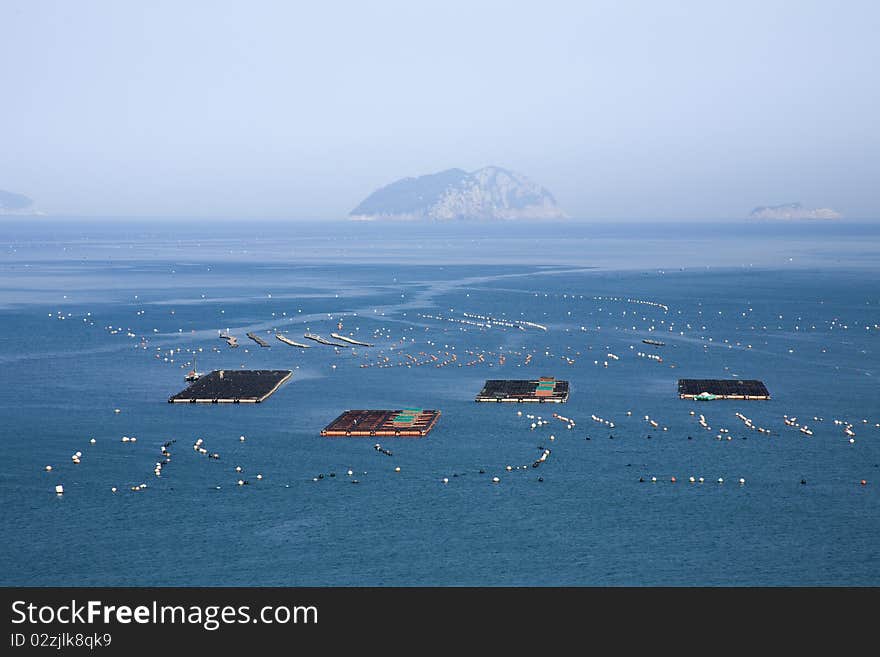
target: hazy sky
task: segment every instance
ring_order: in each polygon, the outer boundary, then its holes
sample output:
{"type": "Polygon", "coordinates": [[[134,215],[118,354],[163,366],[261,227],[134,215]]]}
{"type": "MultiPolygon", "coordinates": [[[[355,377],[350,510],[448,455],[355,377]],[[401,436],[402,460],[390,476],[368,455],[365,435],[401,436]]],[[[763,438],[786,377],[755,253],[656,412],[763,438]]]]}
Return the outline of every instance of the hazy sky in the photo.
{"type": "Polygon", "coordinates": [[[30,195],[41,209],[58,214],[214,216],[306,219],[341,218],[374,188],[403,176],[493,164],[519,170],[550,189],[571,216],[588,219],[744,217],[753,206],[793,201],[832,207],[853,218],[880,218],[880,1],[862,1],[588,2],[443,1],[176,2],[0,0],[0,188],[30,195]]]}

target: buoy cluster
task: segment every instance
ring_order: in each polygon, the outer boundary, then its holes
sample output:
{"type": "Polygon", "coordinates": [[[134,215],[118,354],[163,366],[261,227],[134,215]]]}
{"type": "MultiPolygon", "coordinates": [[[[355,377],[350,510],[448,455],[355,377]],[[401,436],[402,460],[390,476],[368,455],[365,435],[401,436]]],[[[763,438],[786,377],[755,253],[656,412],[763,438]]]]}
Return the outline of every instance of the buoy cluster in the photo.
{"type": "Polygon", "coordinates": [[[770,434],[771,430],[755,425],[752,419],[737,411],[735,414],[737,418],[741,420],[746,428],[757,431],[764,434],[770,434]]]}
{"type": "Polygon", "coordinates": [[[551,450],[547,449],[543,449],[541,456],[532,464],[533,469],[538,467],[545,462],[551,453],[551,450]]]}
{"type": "MultiPolygon", "coordinates": [[[[313,483],[325,480],[328,478],[334,479],[337,477],[335,472],[331,472],[325,476],[322,472],[312,478],[313,483]]],[[[348,477],[348,481],[353,484],[357,484],[361,483],[359,479],[355,478],[355,472],[352,468],[348,468],[345,475],[348,477]]],[[[362,471],[359,475],[363,476],[368,474],[368,471],[362,471]]],[[[399,466],[394,471],[400,472],[399,466]]]]}
{"type": "Polygon", "coordinates": [[[155,463],[154,472],[155,476],[159,477],[161,476],[162,468],[166,465],[171,462],[171,454],[168,448],[177,440],[170,440],[163,443],[160,449],[163,459],[155,463]]]}
{"type": "Polygon", "coordinates": [[[565,423],[570,426],[567,428],[573,428],[576,424],[574,420],[558,414],[553,412],[553,417],[565,423]]]}
{"type": "Polygon", "coordinates": [[[387,456],[391,456],[393,455],[391,451],[386,449],[382,447],[380,443],[376,443],[373,447],[378,452],[387,456]]]}
{"type": "Polygon", "coordinates": [[[641,299],[606,296],[595,296],[591,298],[595,301],[606,301],[623,302],[659,308],[665,312],[669,312],[669,307],[665,304],[648,300],[641,299]]]}
{"type": "MultiPolygon", "coordinates": [[[[704,484],[707,480],[703,477],[688,476],[688,483],[704,484]]],[[[659,479],[655,476],[651,476],[648,480],[643,476],[639,476],[639,483],[644,483],[648,481],[651,483],[658,483],[659,479]]],[[[745,477],[741,477],[735,482],[741,485],[745,485],[746,481],[745,477]]],[[[667,481],[670,483],[677,483],[678,480],[676,476],[671,476],[667,481]]],[[[721,486],[725,481],[723,477],[719,477],[714,481],[721,486]]]]}
{"type": "Polygon", "coordinates": [[[844,428],[843,430],[845,435],[851,438],[856,436],[853,428],[853,424],[846,422],[842,420],[835,420],[835,423],[843,426],[844,428]]]}
{"type": "Polygon", "coordinates": [[[534,420],[531,424],[530,428],[533,430],[539,427],[544,425],[549,424],[549,420],[543,420],[542,416],[538,416],[531,414],[527,414],[526,417],[527,419],[534,420]]]}
{"type": "Polygon", "coordinates": [[[591,418],[594,422],[605,425],[611,428],[615,428],[615,424],[611,421],[603,418],[592,413],[591,418]]]}
{"type": "Polygon", "coordinates": [[[789,417],[788,415],[783,415],[783,421],[786,425],[794,428],[798,428],[801,433],[808,436],[813,436],[813,432],[808,425],[805,424],[801,425],[798,420],[796,416],[789,417]]]}
{"type": "Polygon", "coordinates": [[[214,452],[210,452],[204,445],[204,439],[198,437],[193,445],[193,451],[194,451],[211,459],[216,460],[220,459],[219,453],[214,452]]]}

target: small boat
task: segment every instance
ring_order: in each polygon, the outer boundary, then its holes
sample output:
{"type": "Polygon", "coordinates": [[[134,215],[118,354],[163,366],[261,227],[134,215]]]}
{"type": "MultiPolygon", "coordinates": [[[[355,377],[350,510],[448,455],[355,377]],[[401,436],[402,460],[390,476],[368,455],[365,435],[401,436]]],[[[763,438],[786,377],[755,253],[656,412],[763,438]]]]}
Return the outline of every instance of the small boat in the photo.
{"type": "Polygon", "coordinates": [[[335,339],[350,343],[351,344],[368,347],[372,347],[373,345],[369,343],[359,341],[342,335],[337,333],[330,333],[330,336],[335,339]]]}
{"type": "Polygon", "coordinates": [[[193,369],[188,372],[185,376],[185,381],[192,382],[197,380],[203,375],[196,370],[196,358],[194,353],[193,358],[193,369]]]}
{"type": "Polygon", "coordinates": [[[229,347],[234,348],[240,347],[237,342],[237,338],[231,334],[220,332],[219,338],[226,341],[229,347]]]}
{"type": "Polygon", "coordinates": [[[300,348],[305,349],[310,348],[310,345],[305,344],[293,341],[288,338],[280,333],[276,333],[275,337],[280,341],[291,346],[300,348]]]}
{"type": "Polygon", "coordinates": [[[643,343],[651,345],[660,347],[661,346],[665,346],[665,343],[663,342],[651,339],[643,339],[642,341],[643,343]]]}
{"type": "Polygon", "coordinates": [[[305,333],[304,337],[324,345],[336,347],[346,347],[346,344],[335,343],[327,340],[319,335],[309,333],[305,333]]]}
{"type": "Polygon", "coordinates": [[[255,342],[262,347],[270,347],[269,343],[267,342],[259,336],[252,332],[248,332],[246,335],[247,337],[255,342]]]}

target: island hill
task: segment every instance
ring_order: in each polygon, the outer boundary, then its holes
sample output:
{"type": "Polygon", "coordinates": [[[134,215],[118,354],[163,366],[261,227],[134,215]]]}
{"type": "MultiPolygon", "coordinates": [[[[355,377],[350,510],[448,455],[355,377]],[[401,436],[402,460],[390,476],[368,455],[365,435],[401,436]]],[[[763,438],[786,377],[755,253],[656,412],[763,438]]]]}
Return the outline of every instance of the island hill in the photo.
{"type": "Polygon", "coordinates": [[[567,218],[549,191],[520,174],[498,167],[490,166],[471,172],[460,169],[451,169],[437,173],[400,179],[372,193],[350,212],[350,219],[363,221],[380,220],[398,221],[511,220],[551,220],[567,218]]]}
{"type": "Polygon", "coordinates": [[[838,212],[829,208],[809,208],[805,207],[800,203],[790,203],[786,204],[773,206],[760,206],[753,209],[749,216],[752,219],[775,220],[832,220],[841,219],[842,215],[838,212]]]}
{"type": "Polygon", "coordinates": [[[35,212],[32,208],[33,202],[30,198],[24,195],[6,191],[0,189],[0,214],[32,214],[35,212]]]}

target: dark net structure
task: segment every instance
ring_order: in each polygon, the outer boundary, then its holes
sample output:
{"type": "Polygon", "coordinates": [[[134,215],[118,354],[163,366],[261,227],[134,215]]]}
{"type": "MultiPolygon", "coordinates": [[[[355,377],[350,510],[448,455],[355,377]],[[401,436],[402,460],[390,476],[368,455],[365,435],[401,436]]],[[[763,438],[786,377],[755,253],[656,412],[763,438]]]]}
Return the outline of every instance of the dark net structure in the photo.
{"type": "Polygon", "coordinates": [[[708,396],[725,399],[754,399],[763,400],[770,399],[770,394],[763,382],[758,380],[722,379],[680,379],[678,383],[678,390],[680,398],[684,399],[708,396]]]}
{"type": "Polygon", "coordinates": [[[487,380],[474,401],[481,402],[514,402],[563,403],[568,400],[569,392],[569,385],[568,381],[557,380],[552,377],[542,377],[536,380],[487,380]]]}
{"type": "Polygon", "coordinates": [[[169,403],[260,403],[272,394],[292,376],[292,370],[216,370],[199,378],[182,391],[169,398],[169,403]]]}
{"type": "Polygon", "coordinates": [[[424,437],[433,429],[440,416],[440,411],[414,408],[396,410],[346,410],[321,431],[321,436],[332,437],[358,437],[377,436],[424,437]]]}

